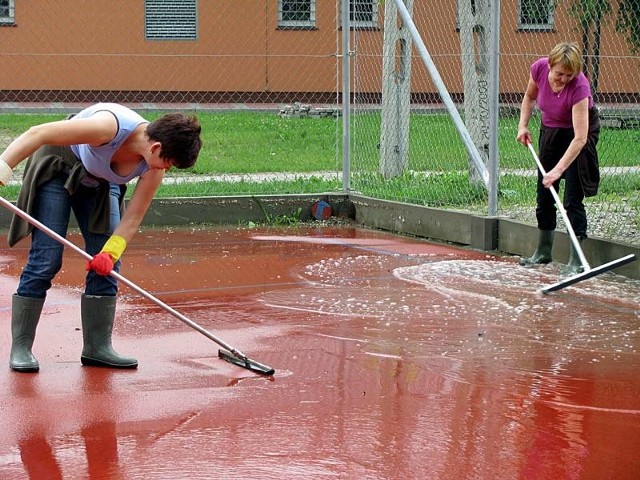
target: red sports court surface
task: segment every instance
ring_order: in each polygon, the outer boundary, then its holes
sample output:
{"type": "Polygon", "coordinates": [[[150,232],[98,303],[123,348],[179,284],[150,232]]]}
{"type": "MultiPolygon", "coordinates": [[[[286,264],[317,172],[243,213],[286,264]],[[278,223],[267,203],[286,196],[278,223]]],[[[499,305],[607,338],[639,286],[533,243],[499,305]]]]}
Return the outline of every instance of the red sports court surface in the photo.
{"type": "Polygon", "coordinates": [[[85,263],[75,252],[67,251],[64,269],[47,300],[33,350],[42,367],[37,375],[10,372],[10,303],[29,242],[0,251],[0,353],[6,366],[0,369],[0,479],[448,479],[640,479],[640,283],[608,273],[545,297],[537,290],[558,280],[559,265],[524,270],[516,260],[348,226],[287,229],[210,229],[143,231],[124,254],[123,275],[250,357],[277,369],[274,377],[262,377],[218,359],[218,345],[140,295],[122,285],[113,344],[120,353],[137,357],[141,367],[130,372],[80,366],[82,341],[78,308],[85,263]]]}

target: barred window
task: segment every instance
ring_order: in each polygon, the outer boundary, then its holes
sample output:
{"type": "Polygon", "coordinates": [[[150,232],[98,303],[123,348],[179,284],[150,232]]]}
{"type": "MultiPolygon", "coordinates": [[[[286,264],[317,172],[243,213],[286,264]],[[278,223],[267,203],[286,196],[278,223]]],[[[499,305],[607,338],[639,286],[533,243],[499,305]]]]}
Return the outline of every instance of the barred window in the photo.
{"type": "Polygon", "coordinates": [[[316,26],[316,0],[278,0],[278,27],[285,28],[312,28],[316,26]]]}
{"type": "Polygon", "coordinates": [[[148,40],[193,40],[197,39],[197,0],[145,0],[145,38],[148,40]]]}
{"type": "Polygon", "coordinates": [[[519,28],[522,30],[552,30],[554,22],[554,0],[520,0],[519,5],[519,28]]]}
{"type": "Polygon", "coordinates": [[[14,0],[0,0],[0,25],[15,25],[15,17],[14,0]]]}
{"type": "Polygon", "coordinates": [[[378,0],[350,0],[350,18],[352,27],[361,28],[378,28],[378,0]]]}

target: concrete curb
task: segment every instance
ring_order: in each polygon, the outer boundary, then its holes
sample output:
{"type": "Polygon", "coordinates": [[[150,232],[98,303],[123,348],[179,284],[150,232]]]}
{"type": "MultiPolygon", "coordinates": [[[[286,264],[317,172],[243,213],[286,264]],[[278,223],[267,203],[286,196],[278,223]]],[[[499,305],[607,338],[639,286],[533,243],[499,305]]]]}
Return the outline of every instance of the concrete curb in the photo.
{"type": "MultiPolygon", "coordinates": [[[[154,200],[142,223],[146,227],[185,226],[190,225],[239,225],[251,223],[277,223],[278,219],[298,218],[302,221],[312,221],[311,206],[319,199],[325,200],[331,205],[334,216],[353,220],[362,227],[378,229],[405,235],[415,236],[435,241],[452,243],[478,250],[509,255],[527,256],[536,249],[537,227],[501,217],[489,217],[462,212],[425,207],[405,203],[388,201],[352,194],[323,193],[325,194],[216,197],[165,198],[154,200]]],[[[584,240],[583,249],[590,265],[597,266],[633,253],[640,259],[640,248],[595,237],[584,240]]],[[[564,263],[568,260],[570,240],[565,232],[557,231],[553,254],[555,261],[564,263]]],[[[640,280],[640,260],[614,270],[619,274],[640,280]]],[[[7,230],[12,214],[5,210],[0,210],[0,228],[7,230]]],[[[71,227],[78,226],[72,220],[71,227]]]]}

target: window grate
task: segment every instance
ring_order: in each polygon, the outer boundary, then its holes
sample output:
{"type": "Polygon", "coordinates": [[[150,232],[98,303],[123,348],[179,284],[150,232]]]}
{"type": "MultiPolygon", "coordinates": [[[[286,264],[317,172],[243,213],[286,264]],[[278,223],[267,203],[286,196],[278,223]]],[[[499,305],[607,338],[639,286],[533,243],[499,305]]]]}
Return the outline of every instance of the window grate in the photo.
{"type": "Polygon", "coordinates": [[[145,0],[145,38],[149,40],[190,40],[197,39],[197,0],[145,0]]]}
{"type": "Polygon", "coordinates": [[[543,29],[547,30],[553,28],[553,2],[549,0],[520,0],[519,17],[519,23],[520,29],[526,30],[537,29],[543,29]]]}
{"type": "Polygon", "coordinates": [[[315,27],[316,19],[316,0],[279,0],[278,5],[278,27],[298,28],[302,27],[304,28],[315,27]]]}
{"type": "Polygon", "coordinates": [[[0,25],[15,25],[15,17],[14,0],[0,0],[0,25]]]}
{"type": "Polygon", "coordinates": [[[378,0],[350,0],[350,19],[352,27],[367,28],[378,28],[378,0]]]}

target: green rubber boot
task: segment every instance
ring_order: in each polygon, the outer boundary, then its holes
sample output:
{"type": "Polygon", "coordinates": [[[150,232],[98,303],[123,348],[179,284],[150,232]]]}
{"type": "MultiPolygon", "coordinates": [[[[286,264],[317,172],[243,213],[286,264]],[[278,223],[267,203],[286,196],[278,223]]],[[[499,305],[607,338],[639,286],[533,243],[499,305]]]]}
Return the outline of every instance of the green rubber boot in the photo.
{"type": "MultiPolygon", "coordinates": [[[[584,267],[581,261],[577,251],[572,241],[570,248],[570,254],[568,262],[566,266],[562,269],[561,274],[565,276],[572,276],[584,272],[584,267]]],[[[582,239],[578,239],[578,243],[581,244],[582,243],[582,239]]]]}
{"type": "Polygon", "coordinates": [[[520,259],[520,265],[529,266],[540,264],[549,264],[552,260],[552,250],[555,232],[554,230],[539,230],[539,234],[538,245],[534,253],[531,257],[520,259]]]}
{"type": "Polygon", "coordinates": [[[137,368],[138,364],[136,359],[121,356],[112,349],[112,335],[116,306],[116,296],[95,296],[83,294],[81,298],[81,311],[84,346],[81,357],[81,363],[86,366],[95,366],[111,368],[124,368],[128,369],[137,368]]]}
{"type": "Polygon", "coordinates": [[[22,372],[39,372],[39,364],[37,360],[33,355],[31,350],[34,342],[36,329],[39,321],[45,298],[39,298],[25,297],[14,294],[12,298],[12,319],[11,324],[12,340],[12,344],[10,356],[10,368],[15,371],[22,372]]]}

